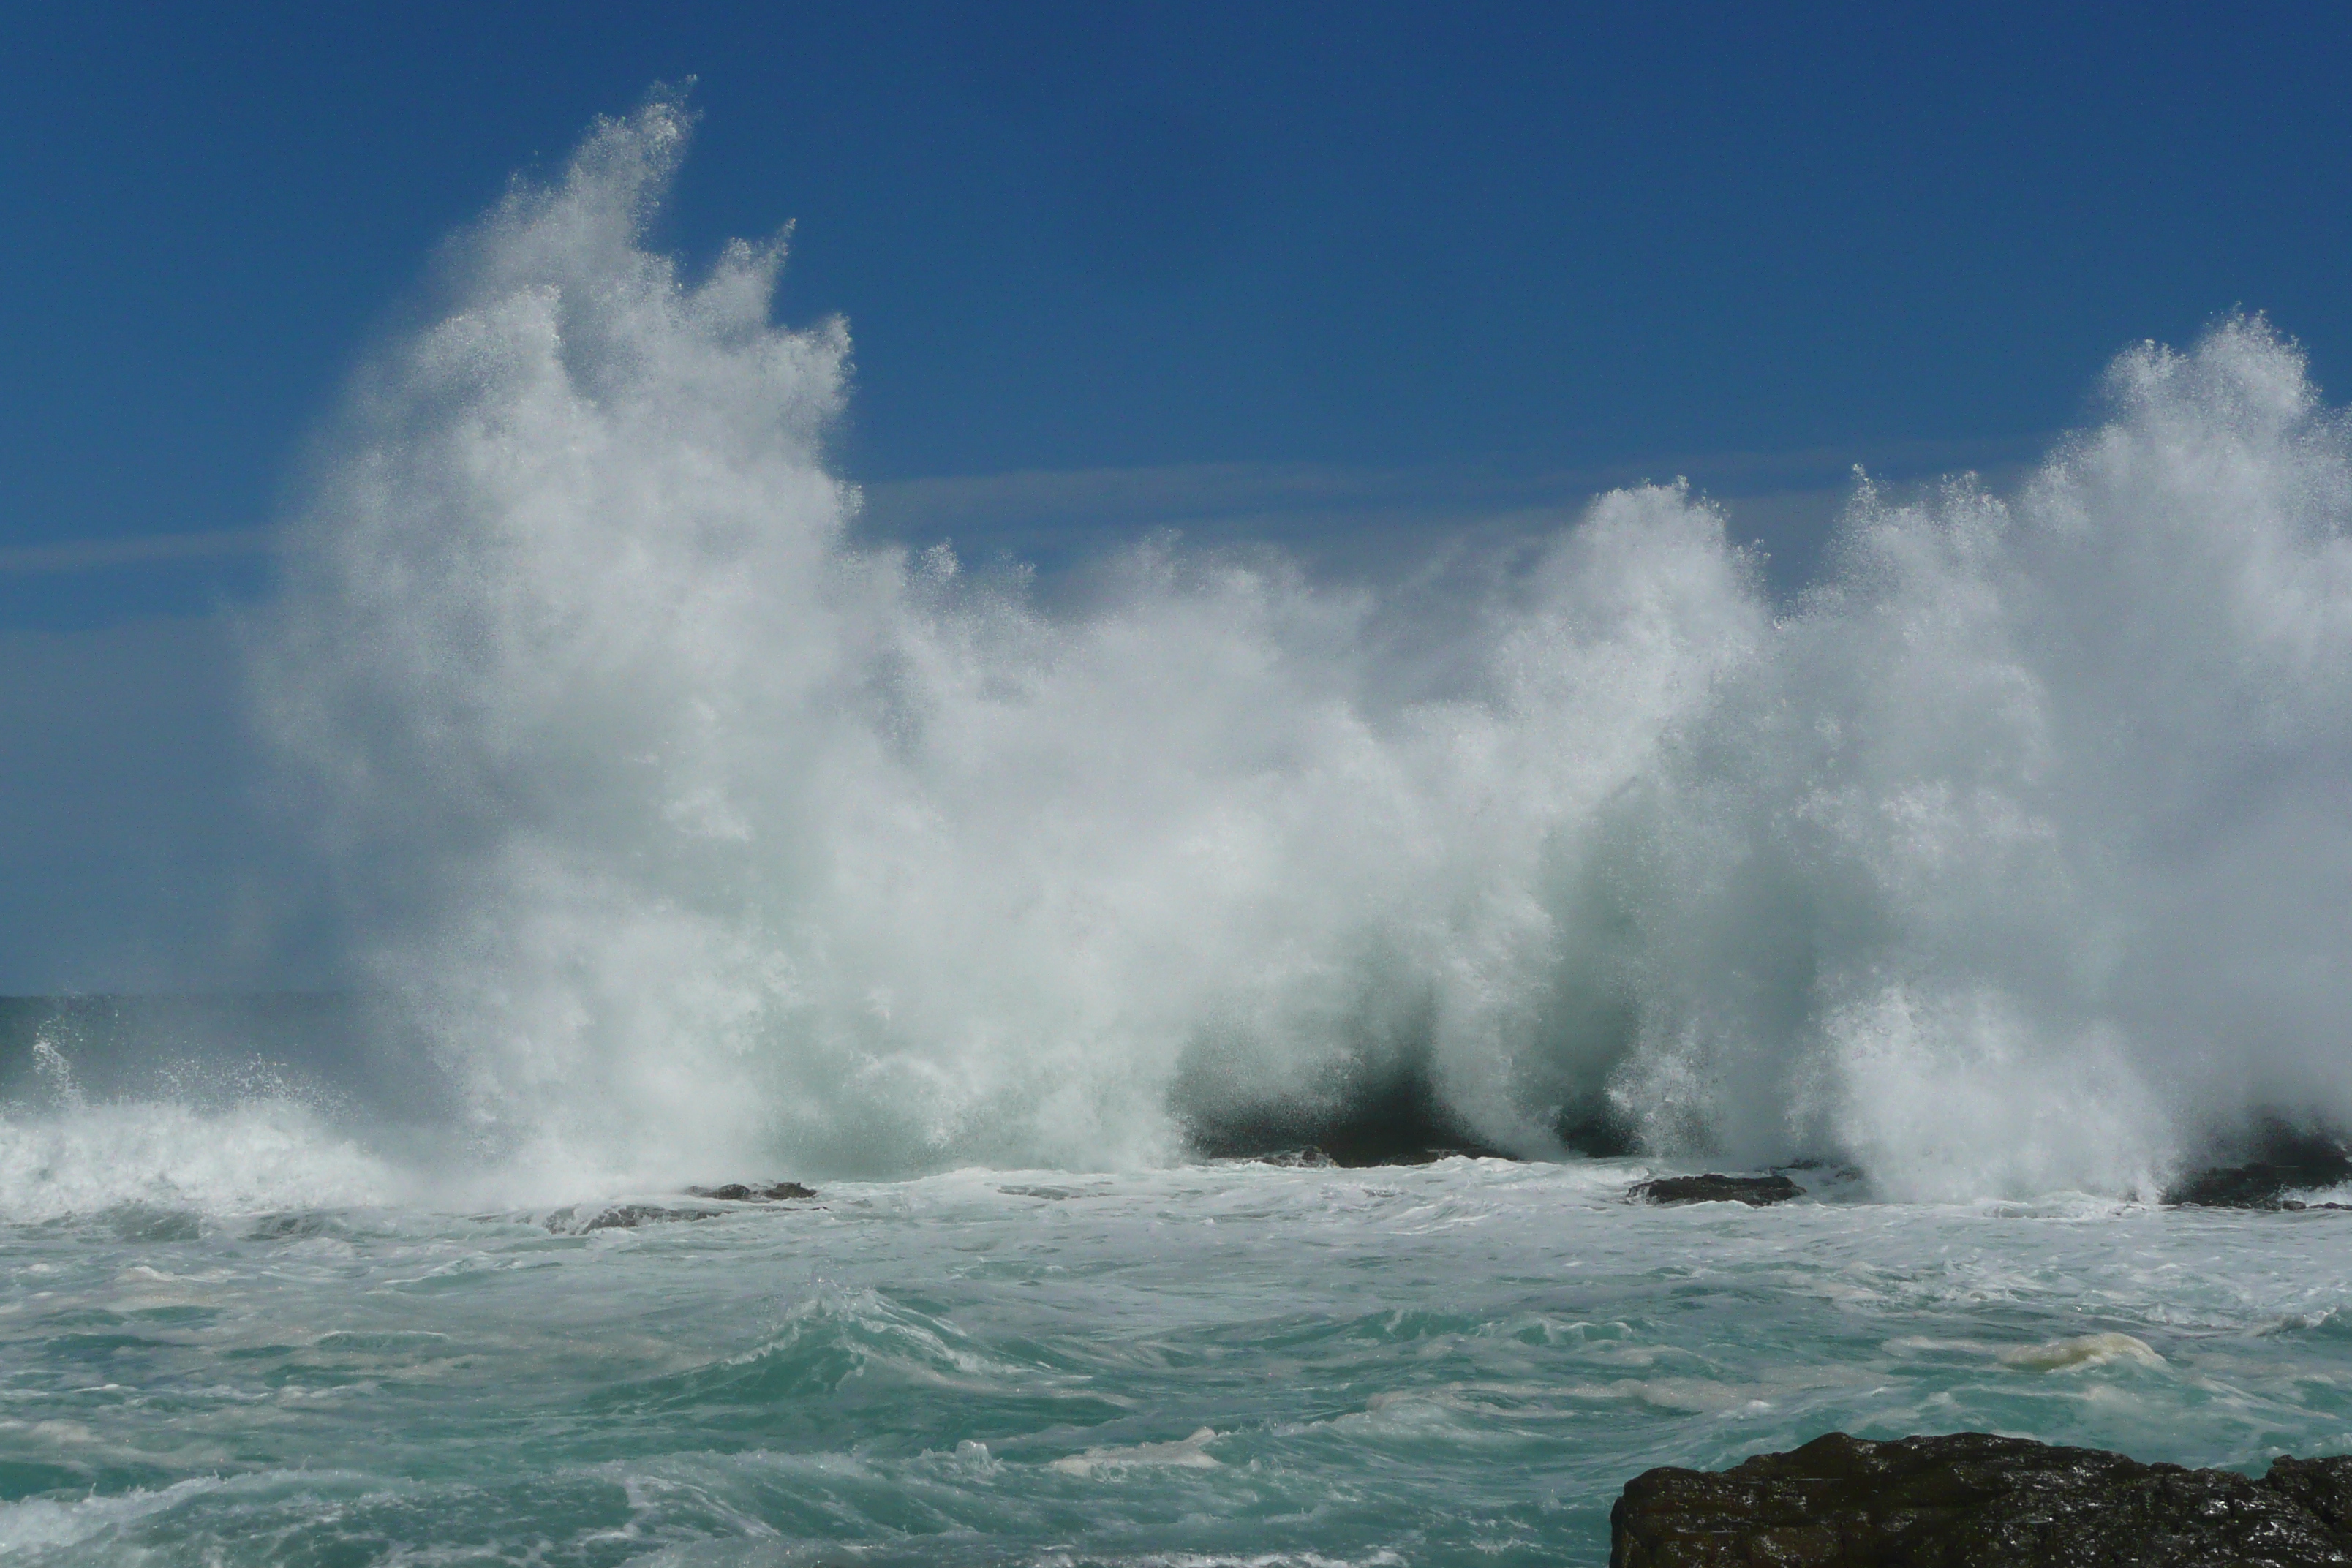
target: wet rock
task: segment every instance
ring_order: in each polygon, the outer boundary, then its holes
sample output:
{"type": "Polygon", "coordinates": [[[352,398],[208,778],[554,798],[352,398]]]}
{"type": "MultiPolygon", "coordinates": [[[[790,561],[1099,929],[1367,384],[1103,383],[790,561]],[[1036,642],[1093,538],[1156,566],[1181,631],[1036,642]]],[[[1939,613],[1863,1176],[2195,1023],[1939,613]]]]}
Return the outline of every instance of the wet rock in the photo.
{"type": "Polygon", "coordinates": [[[2313,1205],[2284,1196],[2288,1191],[2337,1185],[2352,1175],[2352,1172],[2329,1172],[2304,1166],[2256,1162],[2246,1164],[2205,1171],[2183,1180],[2166,1192],[2163,1201],[2177,1205],[2275,1209],[2346,1206],[2331,1204],[2313,1205]]]}
{"type": "Polygon", "coordinates": [[[685,1190],[691,1196],[734,1202],[764,1202],[794,1199],[812,1199],[818,1195],[814,1190],[796,1182],[786,1181],[762,1184],[730,1184],[715,1187],[690,1186],[685,1190]]]}
{"type": "Polygon", "coordinates": [[[2339,1137],[2271,1121],[2258,1128],[2245,1162],[2200,1171],[2174,1184],[2163,1196],[2169,1205],[2271,1209],[2344,1206],[2336,1205],[2308,1205],[2284,1196],[2288,1191],[2332,1187],[2352,1181],[2352,1152],[2339,1137]]]}
{"type": "Polygon", "coordinates": [[[576,1205],[553,1211],[542,1221],[548,1230],[563,1235],[582,1235],[604,1229],[635,1228],[648,1225],[698,1221],[718,1216],[729,1211],[643,1204],[623,1204],[599,1206],[576,1205]]]}
{"type": "Polygon", "coordinates": [[[1639,1140],[1633,1124],[1605,1099],[1596,1097],[1565,1105],[1556,1115],[1553,1132],[1566,1151],[1591,1158],[1623,1158],[1639,1152],[1639,1140]]]}
{"type": "Polygon", "coordinates": [[[1486,1142],[1459,1119],[1438,1091],[1427,1059],[1413,1057],[1401,1061],[1355,1063],[1341,1070],[1314,1096],[1268,1100],[1233,1098],[1214,1059],[1189,1059],[1171,1096],[1195,1153],[1209,1159],[1275,1160],[1304,1155],[1297,1163],[1357,1168],[1427,1163],[1452,1157],[1510,1158],[1509,1152],[1486,1142]]]}
{"type": "Polygon", "coordinates": [[[1800,1197],[1804,1190],[1785,1175],[1777,1173],[1749,1176],[1709,1173],[1696,1175],[1657,1178],[1635,1184],[1628,1189],[1628,1199],[1662,1205],[1734,1201],[1759,1207],[1800,1197]]]}
{"type": "Polygon", "coordinates": [[[1874,1442],[1834,1432],[1787,1453],[1760,1456],[1720,1473],[1661,1467],[1632,1480],[1612,1511],[1612,1568],[2178,1568],[2210,1564],[2300,1568],[2352,1563],[2352,1457],[2276,1460],[2262,1480],[2226,1471],[2142,1463],[2119,1454],[1974,1433],[1874,1442]]]}
{"type": "MultiPolygon", "coordinates": [[[[642,1203],[573,1205],[551,1212],[542,1220],[547,1228],[561,1234],[579,1235],[604,1229],[635,1228],[649,1225],[698,1221],[742,1211],[714,1207],[642,1203]]],[[[756,1184],[732,1184],[712,1187],[689,1187],[685,1190],[690,1197],[732,1203],[761,1203],[817,1197],[816,1191],[794,1181],[756,1184]]]]}
{"type": "Polygon", "coordinates": [[[258,1216],[248,1235],[248,1239],[258,1241],[284,1241],[347,1235],[347,1228],[336,1215],[323,1211],[294,1211],[258,1216]]]}

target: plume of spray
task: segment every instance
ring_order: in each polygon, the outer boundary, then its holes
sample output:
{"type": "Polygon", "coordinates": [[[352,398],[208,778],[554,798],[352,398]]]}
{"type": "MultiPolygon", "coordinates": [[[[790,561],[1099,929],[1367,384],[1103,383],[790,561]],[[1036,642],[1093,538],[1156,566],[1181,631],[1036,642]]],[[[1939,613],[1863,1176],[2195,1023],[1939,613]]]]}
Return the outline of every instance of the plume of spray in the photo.
{"type": "Polygon", "coordinates": [[[2190,354],[2138,348],[2114,367],[2109,423],[2067,444],[2012,498],[1961,481],[1906,505],[1858,486],[1825,582],[1779,615],[1719,510],[1677,484],[1606,494],[1517,569],[1432,606],[1312,583],[1276,556],[1135,548],[1085,609],[1048,609],[1020,578],[976,580],[952,555],[856,543],[856,491],[828,475],[822,443],[846,389],[846,330],[772,323],[782,244],[736,246],[694,279],[643,241],[689,130],[681,101],[659,93],[630,119],[600,123],[554,184],[519,187],[446,258],[444,307],[361,374],[289,533],[283,584],[253,644],[256,710],[346,889],[365,974],[436,1043],[485,1151],[555,1185],[777,1169],[895,1173],[965,1162],[1108,1167],[1181,1157],[1187,1126],[1248,1106],[1319,1103],[1409,1065],[1458,1122],[1497,1148],[1542,1156],[1579,1118],[1618,1123],[1654,1152],[1853,1158],[1894,1196],[2151,1188],[2197,1140],[2268,1106],[2352,1121],[2346,748],[2352,745],[2352,578],[2346,423],[2318,403],[2297,352],[2256,319],[2225,321],[2190,354]],[[1440,698],[1415,668],[1456,672],[1440,698]]]}

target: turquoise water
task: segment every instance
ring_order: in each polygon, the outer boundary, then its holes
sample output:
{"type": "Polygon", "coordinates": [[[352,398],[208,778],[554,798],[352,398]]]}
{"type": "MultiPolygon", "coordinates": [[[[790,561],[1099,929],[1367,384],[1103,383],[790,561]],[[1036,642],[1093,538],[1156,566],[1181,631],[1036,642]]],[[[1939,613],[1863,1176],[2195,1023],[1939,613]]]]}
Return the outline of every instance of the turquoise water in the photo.
{"type": "Polygon", "coordinates": [[[0,1229],[0,1556],[37,1563],[1520,1563],[1604,1561],[1607,1510],[1625,1479],[1655,1463],[1717,1466],[1835,1428],[1876,1435],[1982,1427],[2255,1469],[2276,1452],[2352,1451],[2352,1215],[2173,1212],[2085,1200],[1939,1207],[1810,1201],[1780,1208],[1635,1209],[1619,1197],[1639,1163],[1454,1162],[1359,1172],[1230,1163],[1109,1176],[971,1171],[895,1184],[828,1185],[814,1204],[742,1206],[718,1218],[572,1233],[595,1208],[476,1216],[358,1206],[275,1211],[126,1204],[0,1229]]]}

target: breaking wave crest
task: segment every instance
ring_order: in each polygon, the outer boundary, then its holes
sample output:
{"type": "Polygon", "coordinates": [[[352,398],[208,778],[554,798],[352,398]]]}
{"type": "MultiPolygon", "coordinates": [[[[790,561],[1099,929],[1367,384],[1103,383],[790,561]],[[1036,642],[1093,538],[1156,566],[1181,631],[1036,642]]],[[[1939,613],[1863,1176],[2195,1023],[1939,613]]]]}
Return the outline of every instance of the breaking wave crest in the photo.
{"type": "Polygon", "coordinates": [[[253,693],[294,798],[339,867],[364,967],[457,1075],[471,1140],[498,1155],[649,1177],[763,1169],[892,1173],[966,1162],[1097,1167],[1165,1160],[1252,1118],[1315,1120],[1353,1093],[1410,1079],[1467,1140],[1535,1156],[1605,1130],[1655,1152],[1852,1159],[1897,1197],[2150,1189],[2198,1142],[2266,1109],[2352,1121],[2352,579],[2346,420],[2320,402],[2297,350],[2258,319],[2225,320],[2189,353],[2134,348],[2109,373],[2107,422],[2064,443],[2011,495],[1962,479],[1902,501],[1859,481],[1823,579],[1792,606],[1775,606],[1718,508],[1678,484],[1605,494],[1526,563],[1434,601],[1314,582],[1276,554],[1138,545],[1073,608],[1011,575],[857,539],[858,493],[827,471],[823,445],[848,378],[846,329],[772,323],[782,244],[737,245],[695,279],[643,240],[689,129],[682,105],[660,95],[631,119],[599,125],[555,184],[519,189],[449,252],[440,308],[359,379],[290,535],[282,595],[255,630],[253,693]]]}
{"type": "Polygon", "coordinates": [[[351,1206],[394,1200],[404,1185],[393,1169],[341,1133],[313,1097],[259,1068],[229,1084],[190,1082],[188,1073],[168,1073],[171,1093],[137,1096],[92,1095],[83,1088],[65,1053],[44,1033],[30,1047],[34,1096],[0,1105],[0,1221],[35,1223],[109,1211],[133,1226],[169,1230],[200,1214],[351,1206]]]}

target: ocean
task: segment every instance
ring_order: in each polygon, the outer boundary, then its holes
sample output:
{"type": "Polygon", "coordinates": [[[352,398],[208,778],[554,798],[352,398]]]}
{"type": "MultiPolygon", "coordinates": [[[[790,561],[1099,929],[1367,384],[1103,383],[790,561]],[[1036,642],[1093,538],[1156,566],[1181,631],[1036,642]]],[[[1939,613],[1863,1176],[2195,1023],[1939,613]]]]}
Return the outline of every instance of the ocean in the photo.
{"type": "Polygon", "coordinates": [[[263,888],[222,918],[224,951],[319,953],[316,994],[0,1003],[0,1553],[47,1563],[1598,1563],[1617,1489],[1653,1464],[1718,1465],[1818,1436],[1988,1429],[2225,1467],[2347,1448],[2347,1215],[2168,1208],[2168,1186],[2284,1134],[2326,1141],[2352,1123],[2352,427],[2272,323],[2227,315],[2187,350],[2141,343],[2109,366],[2093,414],[2016,484],[1856,485],[1811,585],[1780,595],[1726,509],[1675,477],[1349,576],[1265,550],[1156,535],[1053,575],[872,535],[829,447],[849,399],[849,325],[775,322],[782,241],[737,244],[698,270],[647,246],[692,118],[661,92],[457,236],[320,428],[289,500],[268,594],[236,609],[260,796],[324,893],[263,888]],[[1809,1194],[1774,1208],[1627,1203],[1647,1173],[1787,1170],[1809,1194]],[[791,1180],[814,1197],[714,1201],[688,1187],[791,1180]]]}
{"type": "MultiPolygon", "coordinates": [[[[369,1205],[238,1211],[150,1197],[8,1228],[0,1239],[0,1552],[40,1563],[246,1563],[1528,1564],[1606,1562],[1609,1507],[1626,1479],[1654,1464],[1717,1467],[1820,1435],[1989,1429],[2259,1472],[2272,1455],[2352,1450],[2352,1235],[2341,1214],[2187,1211],[2101,1202],[1629,1206],[1622,1194],[1642,1162],[1460,1160],[1358,1171],[1229,1161],[1116,1175],[986,1169],[824,1187],[809,1202],[728,1205],[719,1217],[589,1230],[601,1205],[464,1215],[369,1205]]],[[[126,1131],[94,1114],[83,1134],[121,1148],[126,1131]]]]}

